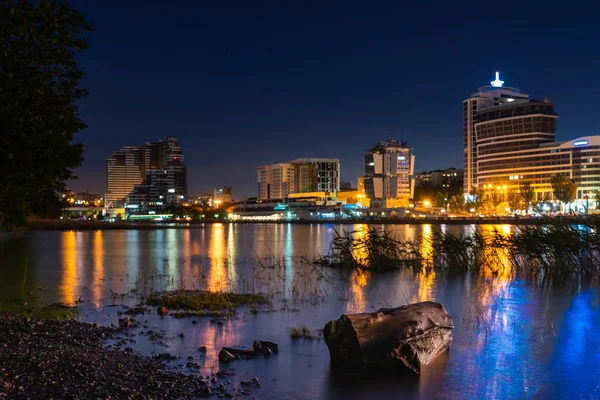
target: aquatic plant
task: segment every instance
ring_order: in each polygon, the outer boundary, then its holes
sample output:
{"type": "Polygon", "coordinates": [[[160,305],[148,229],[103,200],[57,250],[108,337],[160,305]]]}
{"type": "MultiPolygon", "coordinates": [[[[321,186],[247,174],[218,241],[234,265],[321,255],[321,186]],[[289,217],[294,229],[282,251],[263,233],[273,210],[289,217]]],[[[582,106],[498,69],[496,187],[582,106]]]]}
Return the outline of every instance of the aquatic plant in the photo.
{"type": "Polygon", "coordinates": [[[578,224],[572,219],[559,218],[545,221],[541,224],[535,225],[517,226],[513,233],[500,232],[496,229],[485,233],[475,229],[469,233],[457,233],[436,231],[413,240],[409,240],[393,236],[390,232],[377,229],[373,227],[360,231],[337,233],[330,246],[330,256],[318,260],[318,264],[351,269],[367,269],[373,271],[383,271],[409,267],[413,267],[446,271],[478,271],[484,267],[493,275],[509,269],[514,272],[525,271],[537,274],[591,274],[597,272],[600,267],[600,217],[589,217],[578,224]]]}
{"type": "Polygon", "coordinates": [[[330,248],[331,257],[318,260],[317,263],[351,269],[360,268],[367,268],[373,270],[390,270],[420,264],[421,254],[418,249],[420,245],[416,242],[398,240],[388,231],[380,231],[371,226],[367,230],[340,233],[335,231],[336,235],[332,241],[330,248]]]}
{"type": "Polygon", "coordinates": [[[235,313],[238,306],[245,305],[258,305],[269,304],[269,300],[263,294],[243,294],[228,292],[216,292],[196,290],[178,290],[170,292],[154,293],[146,300],[147,304],[171,309],[186,310],[185,316],[197,316],[220,315],[231,313],[235,313]]]}
{"type": "Polygon", "coordinates": [[[312,332],[307,326],[303,325],[299,327],[294,327],[290,328],[290,337],[293,339],[298,339],[302,338],[307,339],[314,339],[315,337],[312,332]]]}

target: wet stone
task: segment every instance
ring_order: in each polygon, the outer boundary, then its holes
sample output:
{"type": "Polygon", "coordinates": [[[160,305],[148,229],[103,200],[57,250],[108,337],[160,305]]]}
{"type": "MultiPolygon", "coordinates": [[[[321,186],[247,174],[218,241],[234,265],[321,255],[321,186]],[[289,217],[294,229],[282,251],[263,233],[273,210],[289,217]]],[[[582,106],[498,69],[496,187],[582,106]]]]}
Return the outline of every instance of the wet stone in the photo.
{"type": "Polygon", "coordinates": [[[119,319],[119,327],[122,329],[127,329],[131,328],[135,326],[135,320],[130,317],[127,317],[119,319]]]}
{"type": "Polygon", "coordinates": [[[224,349],[222,349],[219,353],[218,357],[220,361],[224,362],[228,362],[232,361],[236,359],[236,356],[224,349]]]}

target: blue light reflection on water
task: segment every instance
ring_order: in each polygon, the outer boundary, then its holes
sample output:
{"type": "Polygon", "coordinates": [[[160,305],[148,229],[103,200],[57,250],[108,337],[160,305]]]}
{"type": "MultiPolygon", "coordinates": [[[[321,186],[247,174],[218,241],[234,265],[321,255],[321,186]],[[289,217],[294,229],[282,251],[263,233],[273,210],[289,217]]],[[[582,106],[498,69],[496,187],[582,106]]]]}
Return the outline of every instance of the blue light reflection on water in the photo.
{"type": "Polygon", "coordinates": [[[552,393],[563,398],[600,398],[600,313],[598,307],[598,292],[596,288],[580,292],[571,302],[570,308],[564,313],[564,317],[558,333],[559,340],[554,350],[551,362],[552,393]]]}

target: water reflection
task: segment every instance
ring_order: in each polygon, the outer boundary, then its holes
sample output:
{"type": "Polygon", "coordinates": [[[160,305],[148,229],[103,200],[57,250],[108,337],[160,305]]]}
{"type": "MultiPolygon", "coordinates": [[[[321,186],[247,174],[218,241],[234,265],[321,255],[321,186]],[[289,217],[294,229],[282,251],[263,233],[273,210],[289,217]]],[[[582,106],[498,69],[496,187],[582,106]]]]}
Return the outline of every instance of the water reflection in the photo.
{"type": "Polygon", "coordinates": [[[93,267],[92,300],[97,307],[100,307],[102,296],[102,290],[104,278],[104,247],[102,231],[95,231],[93,238],[93,267]]]}
{"type": "Polygon", "coordinates": [[[418,288],[416,296],[412,299],[412,302],[433,300],[435,298],[434,293],[434,288],[436,276],[436,271],[432,268],[434,264],[434,250],[432,240],[432,227],[428,223],[422,226],[421,240],[420,243],[421,245],[420,250],[423,263],[421,270],[417,272],[415,278],[418,288]]]}
{"type": "Polygon", "coordinates": [[[368,307],[366,289],[371,273],[365,270],[359,269],[352,272],[349,283],[351,296],[347,304],[346,311],[348,313],[359,313],[366,312],[368,307]]]}
{"type": "MultiPolygon", "coordinates": [[[[513,279],[513,267],[510,258],[510,248],[506,247],[490,247],[486,246],[482,251],[481,257],[482,263],[480,273],[481,286],[483,289],[481,296],[481,303],[484,307],[489,306],[490,302],[496,297],[501,294],[505,294],[508,285],[513,279]]],[[[493,226],[484,226],[480,229],[484,237],[494,237],[497,233],[500,238],[507,236],[511,231],[509,225],[504,225],[500,228],[493,226]]]]}
{"type": "MultiPolygon", "coordinates": [[[[326,254],[335,230],[331,225],[214,225],[188,230],[78,232],[38,232],[15,240],[0,236],[0,265],[5,273],[1,282],[4,288],[39,294],[41,305],[56,301],[72,303],[82,296],[82,318],[94,321],[85,307],[105,306],[111,302],[109,292],[124,293],[137,276],[145,276],[155,289],[196,286],[201,271],[206,274],[205,284],[212,290],[240,289],[256,275],[255,256],[286,260],[285,268],[271,267],[260,268],[256,289],[270,292],[296,290],[297,296],[283,295],[294,312],[281,311],[260,313],[255,316],[246,312],[220,325],[201,319],[194,325],[188,320],[161,319],[155,315],[147,315],[149,329],[164,328],[170,351],[176,349],[184,359],[190,355],[201,361],[196,348],[204,344],[209,348],[202,373],[210,373],[219,368],[217,354],[222,346],[240,344],[251,345],[253,340],[270,340],[280,343],[282,350],[279,355],[236,365],[238,377],[258,376],[263,382],[270,382],[265,397],[291,398],[296,393],[310,393],[322,398],[377,398],[381,397],[462,398],[598,398],[597,382],[600,377],[600,357],[594,356],[600,344],[600,318],[597,286],[583,287],[579,281],[568,290],[559,287],[541,288],[516,278],[509,262],[510,248],[483,254],[484,265],[480,274],[461,273],[456,275],[409,269],[384,274],[323,268],[296,261],[299,257],[326,254]],[[324,341],[289,341],[290,326],[306,325],[314,330],[345,313],[357,313],[424,300],[441,301],[455,321],[454,341],[447,360],[418,382],[389,379],[372,382],[366,379],[347,383],[336,381],[329,373],[329,357],[324,341]],[[28,263],[27,283],[36,286],[23,291],[23,266],[28,263]],[[38,285],[52,290],[35,290],[38,285]],[[185,331],[185,339],[176,336],[185,331]],[[171,274],[167,281],[163,273],[171,274]]],[[[407,239],[428,238],[438,229],[459,234],[477,228],[487,237],[494,233],[494,227],[394,225],[384,227],[407,239]]],[[[103,323],[117,323],[116,308],[105,307],[99,320],[103,323]]],[[[143,354],[166,350],[151,346],[141,339],[132,346],[143,354]]],[[[435,250],[427,240],[422,240],[419,249],[430,263],[435,250]]],[[[512,227],[496,226],[501,235],[510,234],[512,227]]],[[[360,236],[368,226],[358,225],[351,228],[360,236]]],[[[134,306],[140,299],[126,297],[123,302],[134,306]]],[[[0,293],[0,306],[6,305],[6,293],[0,293]]]]}
{"type": "Polygon", "coordinates": [[[209,248],[210,266],[210,271],[208,275],[208,289],[212,291],[223,291],[227,290],[228,286],[225,264],[225,258],[226,250],[224,226],[220,223],[211,225],[211,232],[209,248]]]}
{"type": "Polygon", "coordinates": [[[61,297],[60,301],[66,304],[74,304],[76,300],[77,270],[77,254],[76,233],[73,231],[62,232],[62,249],[63,267],[64,271],[62,275],[62,282],[60,286],[60,291],[61,297]]]}

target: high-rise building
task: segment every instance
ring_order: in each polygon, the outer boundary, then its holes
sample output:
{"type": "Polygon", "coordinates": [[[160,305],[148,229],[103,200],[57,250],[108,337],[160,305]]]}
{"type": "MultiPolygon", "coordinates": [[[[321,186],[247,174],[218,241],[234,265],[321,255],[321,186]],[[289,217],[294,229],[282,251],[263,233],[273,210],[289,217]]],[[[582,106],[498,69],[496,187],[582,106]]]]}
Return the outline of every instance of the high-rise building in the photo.
{"type": "Polygon", "coordinates": [[[289,163],[274,163],[276,164],[261,166],[257,168],[258,182],[258,198],[262,200],[271,199],[285,199],[289,193],[294,193],[294,166],[289,163]]]}
{"type": "Polygon", "coordinates": [[[314,192],[332,192],[340,190],[340,164],[339,159],[333,158],[301,158],[289,161],[289,163],[294,165],[295,177],[295,193],[314,192]]]}
{"type": "Polygon", "coordinates": [[[491,82],[491,86],[480,87],[479,91],[463,102],[464,144],[464,191],[466,195],[475,188],[482,190],[500,190],[510,192],[518,191],[521,184],[525,182],[532,186],[539,200],[552,196],[551,179],[557,173],[573,180],[578,187],[578,198],[585,196],[593,196],[600,187],[600,136],[587,136],[568,141],[555,142],[555,132],[558,115],[551,101],[547,98],[542,101],[530,99],[528,95],[521,93],[518,89],[505,87],[496,73],[496,80],[491,82]]]}
{"type": "MultiPolygon", "coordinates": [[[[468,194],[477,184],[478,143],[476,133],[476,125],[480,119],[480,114],[491,108],[504,105],[513,106],[516,104],[525,104],[529,103],[529,96],[523,93],[518,89],[510,87],[503,87],[504,81],[499,80],[499,73],[496,73],[496,79],[490,83],[490,86],[483,86],[467,100],[463,101],[463,144],[464,150],[463,155],[464,163],[464,193],[468,194]]],[[[506,128],[510,131],[512,120],[507,120],[506,128]]],[[[530,118],[535,117],[530,114],[530,118]]]]}
{"type": "Polygon", "coordinates": [[[124,207],[126,203],[136,203],[168,204],[184,200],[187,195],[187,171],[183,159],[182,149],[176,138],[169,137],[165,139],[147,143],[141,146],[127,146],[108,157],[105,163],[105,207],[120,208],[124,207]]]}
{"type": "Polygon", "coordinates": [[[285,199],[289,194],[296,193],[319,192],[337,192],[340,188],[340,172],[339,159],[327,158],[303,158],[281,163],[277,163],[270,165],[257,166],[258,198],[262,200],[271,199],[285,199]]]}
{"type": "Polygon", "coordinates": [[[143,182],[145,173],[144,168],[144,148],[135,146],[126,146],[122,149],[115,152],[105,160],[105,207],[120,208],[124,207],[126,201],[128,196],[133,190],[135,186],[143,182]]]}
{"type": "Polygon", "coordinates": [[[376,146],[369,150],[365,158],[365,171],[367,176],[364,179],[364,185],[367,196],[371,201],[371,206],[387,208],[394,207],[403,207],[408,206],[409,200],[413,195],[414,191],[414,182],[413,177],[415,156],[405,142],[401,142],[397,140],[390,139],[385,141],[380,141],[376,146]]]}

